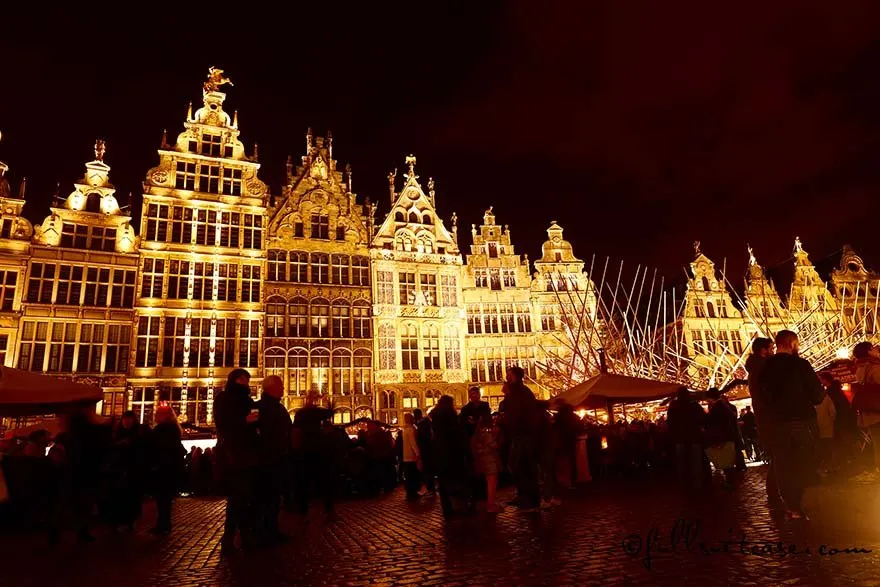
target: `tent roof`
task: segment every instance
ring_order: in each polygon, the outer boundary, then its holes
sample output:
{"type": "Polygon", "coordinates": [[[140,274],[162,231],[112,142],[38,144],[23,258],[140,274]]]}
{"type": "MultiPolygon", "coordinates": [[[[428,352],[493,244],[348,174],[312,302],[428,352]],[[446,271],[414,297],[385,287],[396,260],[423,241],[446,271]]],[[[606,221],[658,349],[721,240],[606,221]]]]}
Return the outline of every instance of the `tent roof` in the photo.
{"type": "Polygon", "coordinates": [[[32,372],[5,367],[0,367],[0,416],[25,416],[57,413],[67,407],[94,404],[103,399],[103,392],[99,387],[84,384],[32,372]]]}
{"type": "Polygon", "coordinates": [[[609,402],[614,403],[640,403],[660,400],[674,395],[682,385],[678,383],[671,383],[613,374],[599,374],[558,395],[556,399],[564,400],[575,408],[595,409],[606,408],[609,402]]]}

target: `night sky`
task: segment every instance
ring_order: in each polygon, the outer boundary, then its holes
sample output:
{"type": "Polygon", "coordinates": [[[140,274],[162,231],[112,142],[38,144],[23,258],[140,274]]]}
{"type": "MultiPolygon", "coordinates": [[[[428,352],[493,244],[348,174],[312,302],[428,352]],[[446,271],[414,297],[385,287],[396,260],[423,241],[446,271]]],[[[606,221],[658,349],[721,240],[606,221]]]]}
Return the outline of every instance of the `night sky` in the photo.
{"type": "Polygon", "coordinates": [[[339,165],[352,163],[355,191],[380,203],[380,220],[388,208],[386,174],[414,152],[422,181],[434,176],[441,217],[459,213],[461,243],[469,245],[469,224],[480,222],[483,209],[493,204],[500,223],[509,224],[519,252],[537,258],[550,220],[560,220],[578,255],[588,261],[593,254],[656,268],[670,280],[680,282],[695,239],[739,283],[745,271],[747,241],[753,245],[760,261],[782,282],[788,277],[793,239],[798,234],[816,262],[831,259],[848,241],[870,262],[880,267],[880,240],[875,238],[880,176],[880,4],[875,0],[738,2],[729,6],[703,1],[550,2],[483,0],[448,4],[428,2],[289,3],[274,9],[249,1],[230,11],[204,3],[152,4],[149,11],[47,10],[37,16],[4,6],[0,28],[0,158],[10,165],[12,181],[28,176],[28,217],[41,221],[58,180],[66,197],[99,136],[107,141],[107,161],[122,204],[132,190],[137,210],[141,179],[158,160],[156,153],[164,127],[172,138],[181,130],[188,100],[199,104],[207,66],[222,67],[236,85],[227,89],[227,110],[238,109],[244,144],[259,143],[263,178],[279,193],[287,155],[302,156],[308,126],[321,136],[330,128],[339,165]]]}

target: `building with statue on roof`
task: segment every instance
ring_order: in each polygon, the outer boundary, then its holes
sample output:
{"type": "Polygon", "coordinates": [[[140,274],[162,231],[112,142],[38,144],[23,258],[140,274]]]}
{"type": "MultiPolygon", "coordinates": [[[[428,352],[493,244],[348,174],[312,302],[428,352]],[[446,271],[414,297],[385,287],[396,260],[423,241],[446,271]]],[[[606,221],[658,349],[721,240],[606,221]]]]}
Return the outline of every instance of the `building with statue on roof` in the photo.
{"type": "Polygon", "coordinates": [[[310,390],[327,397],[336,409],[336,421],[341,424],[360,417],[371,416],[373,407],[372,378],[373,365],[372,302],[369,249],[372,232],[373,207],[368,203],[360,204],[352,190],[351,168],[340,171],[333,156],[333,140],[329,132],[326,138],[313,136],[310,128],[306,137],[305,154],[296,166],[289,160],[287,166],[287,183],[267,214],[267,266],[265,300],[266,317],[264,331],[265,374],[282,376],[286,392],[286,405],[290,411],[302,407],[310,390]]]}
{"type": "Polygon", "coordinates": [[[264,230],[270,190],[258,177],[257,145],[249,156],[241,142],[237,110],[232,116],[224,110],[225,94],[219,89],[230,82],[221,71],[212,67],[203,88],[203,106],[194,112],[190,103],[183,130],[171,145],[164,135],[159,151],[159,164],[148,172],[144,184],[140,255],[140,277],[138,284],[133,358],[130,373],[130,406],[143,421],[150,421],[157,402],[168,402],[187,421],[197,424],[211,423],[214,391],[224,386],[227,375],[235,368],[250,369],[256,387],[262,375],[264,310],[263,301],[266,260],[264,230]]]}

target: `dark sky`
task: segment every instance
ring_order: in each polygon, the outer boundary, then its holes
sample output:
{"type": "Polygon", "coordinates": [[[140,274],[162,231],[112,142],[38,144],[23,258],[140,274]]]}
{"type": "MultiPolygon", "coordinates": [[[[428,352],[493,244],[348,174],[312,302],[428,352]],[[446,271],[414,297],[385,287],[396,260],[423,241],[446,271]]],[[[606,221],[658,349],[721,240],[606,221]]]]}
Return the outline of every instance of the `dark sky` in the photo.
{"type": "Polygon", "coordinates": [[[458,212],[466,245],[469,227],[489,204],[511,229],[518,248],[536,258],[549,221],[560,220],[582,259],[597,254],[657,268],[671,280],[680,280],[696,239],[721,266],[724,257],[737,283],[745,269],[745,243],[752,242],[760,261],[786,278],[793,239],[798,234],[817,262],[850,241],[868,261],[880,265],[880,240],[875,238],[880,170],[880,4],[874,0],[805,0],[741,1],[727,6],[706,0],[555,2],[481,0],[450,4],[427,2],[288,3],[276,9],[251,1],[229,10],[202,3],[151,4],[148,11],[65,8],[31,15],[5,6],[0,35],[0,158],[11,166],[13,179],[29,176],[28,216],[41,221],[57,180],[66,196],[97,136],[106,139],[112,177],[120,192],[138,194],[141,179],[154,164],[163,127],[173,136],[181,130],[188,100],[200,101],[200,85],[210,64],[223,68],[236,85],[228,89],[227,108],[238,109],[244,143],[259,142],[263,175],[277,194],[287,154],[302,155],[306,127],[333,131],[336,158],[353,165],[355,192],[381,202],[381,217],[387,209],[386,173],[415,152],[421,177],[434,176],[441,216],[458,212]]]}

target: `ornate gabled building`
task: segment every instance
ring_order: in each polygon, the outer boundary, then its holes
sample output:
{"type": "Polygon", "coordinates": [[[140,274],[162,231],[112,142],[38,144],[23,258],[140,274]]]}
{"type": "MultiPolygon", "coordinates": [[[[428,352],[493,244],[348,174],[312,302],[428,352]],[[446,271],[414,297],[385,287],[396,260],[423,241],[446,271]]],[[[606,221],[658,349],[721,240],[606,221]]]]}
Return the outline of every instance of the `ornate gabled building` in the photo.
{"type": "Polygon", "coordinates": [[[264,222],[269,194],[266,184],[258,178],[257,146],[249,156],[239,137],[238,115],[224,112],[225,95],[219,88],[229,82],[221,70],[211,68],[203,88],[203,106],[194,113],[190,104],[183,130],[172,145],[163,138],[159,153],[159,165],[148,171],[144,186],[135,344],[136,350],[130,376],[131,406],[145,422],[150,419],[156,402],[168,402],[189,422],[200,424],[211,423],[214,391],[234,368],[250,369],[253,387],[259,385],[262,365],[263,287],[265,276],[264,222]]]}
{"type": "Polygon", "coordinates": [[[831,276],[831,288],[834,297],[837,301],[848,328],[862,331],[867,339],[878,341],[878,304],[880,304],[880,276],[875,271],[867,269],[862,259],[849,245],[845,245],[843,251],[839,267],[833,270],[831,276]]]}
{"type": "Polygon", "coordinates": [[[788,313],[772,281],[767,278],[763,268],[759,265],[751,247],[749,245],[749,266],[745,286],[745,307],[743,313],[747,331],[754,331],[760,336],[772,339],[777,332],[790,324],[788,313]]]}
{"type": "MultiPolygon", "coordinates": [[[[16,360],[17,368],[72,376],[77,380],[98,385],[104,389],[103,414],[120,415],[127,405],[126,378],[129,368],[133,314],[138,266],[137,238],[127,211],[120,208],[109,178],[110,167],[104,162],[105,144],[97,140],[94,160],[85,164],[85,176],[77,182],[69,196],[51,207],[51,214],[35,230],[27,268],[27,285],[22,304],[16,360]]],[[[22,224],[22,236],[30,230],[22,224]]]]}
{"type": "Polygon", "coordinates": [[[306,154],[295,168],[289,159],[287,167],[287,183],[280,198],[268,211],[267,231],[266,320],[264,335],[266,373],[280,375],[285,383],[287,408],[291,410],[301,407],[309,390],[328,396],[336,406],[338,423],[372,414],[373,400],[372,388],[373,344],[371,333],[371,300],[369,252],[373,212],[372,206],[358,204],[352,189],[350,167],[345,174],[338,169],[332,153],[332,137],[313,137],[310,129],[306,139],[306,154]]]}
{"type": "Polygon", "coordinates": [[[690,378],[706,387],[716,386],[734,371],[742,367],[742,360],[749,338],[746,333],[743,315],[730,298],[724,279],[719,279],[713,262],[701,252],[699,243],[695,243],[695,258],[691,263],[681,322],[684,346],[693,360],[690,378]]]}
{"type": "Polygon", "coordinates": [[[794,275],[787,303],[789,310],[793,316],[797,316],[803,319],[809,314],[820,315],[825,313],[834,314],[837,310],[837,303],[833,296],[811,262],[807,253],[803,248],[801,240],[796,237],[794,248],[794,275]]]}
{"type": "Polygon", "coordinates": [[[404,412],[420,406],[423,410],[432,407],[442,394],[453,395],[459,404],[465,397],[468,376],[464,358],[466,323],[464,303],[461,288],[462,259],[457,242],[455,215],[452,221],[452,232],[446,228],[436,212],[433,180],[428,180],[428,193],[424,192],[415,172],[416,157],[411,156],[406,159],[408,168],[401,191],[395,191],[395,174],[389,174],[390,210],[372,240],[371,265],[373,296],[374,351],[376,358],[374,373],[375,389],[380,418],[387,422],[402,422],[404,412]]]}
{"type": "Polygon", "coordinates": [[[467,333],[466,340],[471,382],[482,387],[487,400],[496,408],[502,397],[501,390],[507,367],[517,365],[524,369],[528,378],[534,380],[536,375],[537,345],[533,326],[534,316],[531,300],[531,279],[528,259],[515,253],[508,226],[497,226],[492,206],[485,213],[481,227],[472,226],[471,252],[467,257],[462,273],[462,293],[467,315],[467,333]]]}
{"type": "Polygon", "coordinates": [[[15,352],[17,341],[22,298],[24,294],[25,280],[33,230],[31,223],[21,216],[25,201],[25,190],[26,180],[22,178],[17,195],[13,193],[7,174],[9,167],[0,160],[0,365],[15,366],[15,352]]]}
{"type": "MultiPolygon", "coordinates": [[[[563,366],[568,364],[576,346],[589,363],[596,363],[596,352],[602,345],[599,333],[604,326],[595,323],[597,337],[588,336],[584,341],[583,332],[595,332],[593,328],[577,328],[581,321],[592,323],[598,321],[598,303],[594,284],[591,278],[584,270],[585,262],[574,255],[571,243],[563,238],[563,229],[555,220],[547,230],[548,240],[542,244],[542,256],[534,263],[535,271],[531,284],[531,302],[534,309],[533,327],[536,333],[538,364],[544,366],[543,371],[554,371],[553,365],[563,366]]],[[[546,395],[556,393],[560,382],[548,382],[551,387],[541,390],[546,395]]]]}

